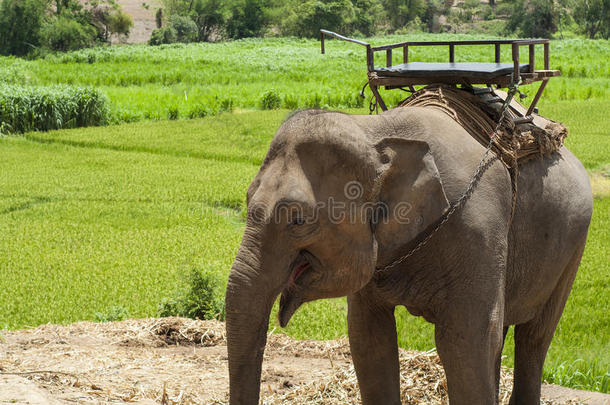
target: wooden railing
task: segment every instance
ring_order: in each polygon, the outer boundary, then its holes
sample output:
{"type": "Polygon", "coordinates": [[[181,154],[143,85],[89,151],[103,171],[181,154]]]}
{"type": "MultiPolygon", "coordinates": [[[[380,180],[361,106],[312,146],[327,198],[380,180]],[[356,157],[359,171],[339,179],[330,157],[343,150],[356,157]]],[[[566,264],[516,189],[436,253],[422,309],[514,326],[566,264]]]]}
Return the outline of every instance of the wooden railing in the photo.
{"type": "Polygon", "coordinates": [[[358,44],[366,47],[367,67],[369,72],[375,71],[374,60],[375,52],[386,51],[386,67],[392,66],[392,50],[402,47],[403,59],[403,63],[409,63],[409,47],[420,46],[448,46],[449,52],[449,63],[455,63],[455,47],[465,45],[494,45],[495,49],[495,63],[501,63],[501,45],[511,46],[513,69],[513,81],[518,82],[520,78],[520,47],[525,46],[529,46],[529,66],[528,73],[534,74],[535,70],[535,45],[543,44],[544,50],[544,70],[549,71],[549,39],[533,39],[483,40],[445,41],[427,41],[405,42],[379,46],[373,46],[366,42],[346,37],[328,30],[320,30],[321,40],[321,53],[325,54],[325,37],[333,37],[341,40],[358,44]]]}

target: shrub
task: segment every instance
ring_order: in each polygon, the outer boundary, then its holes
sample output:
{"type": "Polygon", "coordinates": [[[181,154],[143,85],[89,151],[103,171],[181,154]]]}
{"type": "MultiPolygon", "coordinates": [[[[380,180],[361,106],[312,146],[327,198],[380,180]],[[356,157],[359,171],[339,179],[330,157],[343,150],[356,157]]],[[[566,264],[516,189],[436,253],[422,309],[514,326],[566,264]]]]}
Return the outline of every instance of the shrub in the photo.
{"type": "Polygon", "coordinates": [[[36,130],[43,131],[55,129],[102,125],[108,121],[108,111],[106,97],[97,90],[64,86],[44,87],[23,87],[12,85],[0,85],[0,125],[5,133],[21,133],[36,130]]]}
{"type": "Polygon", "coordinates": [[[492,7],[486,4],[485,5],[481,5],[477,8],[477,12],[482,19],[487,20],[493,20],[495,17],[492,7]]]}
{"type": "Polygon", "coordinates": [[[90,25],[82,24],[76,20],[63,16],[59,16],[43,28],[41,32],[42,41],[49,49],[57,51],[69,51],[84,48],[93,45],[97,35],[97,31],[90,25]]]}
{"type": "Polygon", "coordinates": [[[170,18],[170,25],[174,30],[176,34],[176,41],[186,43],[193,42],[197,41],[198,33],[198,29],[196,24],[191,18],[175,15],[170,18]]]}
{"type": "Polygon", "coordinates": [[[262,109],[267,110],[278,109],[281,104],[281,99],[279,95],[275,91],[271,90],[263,94],[260,101],[262,109]]]}
{"type": "Polygon", "coordinates": [[[495,13],[498,16],[507,17],[511,15],[513,11],[513,7],[511,3],[501,3],[496,6],[495,13]]]}
{"type": "Polygon", "coordinates": [[[209,110],[203,105],[202,104],[198,104],[191,107],[188,113],[188,117],[191,119],[198,118],[202,118],[208,115],[211,115],[209,110]]]}
{"type": "Polygon", "coordinates": [[[218,108],[218,112],[232,112],[233,110],[233,105],[234,103],[232,99],[230,98],[226,98],[221,100],[219,110],[218,108]]]}
{"type": "Polygon", "coordinates": [[[15,55],[22,56],[27,54],[40,44],[40,32],[44,19],[46,8],[46,2],[41,0],[3,0],[0,4],[0,54],[5,55],[15,55]]]}
{"type": "Polygon", "coordinates": [[[121,321],[126,319],[129,317],[129,313],[127,309],[120,305],[116,305],[118,306],[113,306],[109,308],[106,312],[95,312],[94,317],[96,322],[108,322],[121,321]]]}
{"type": "Polygon", "coordinates": [[[157,45],[168,44],[173,43],[177,41],[177,33],[173,27],[167,27],[165,28],[161,28],[153,30],[151,34],[151,38],[149,40],[149,45],[157,45]]]}
{"type": "Polygon", "coordinates": [[[158,315],[162,317],[175,316],[181,316],[196,319],[224,319],[224,295],[220,279],[214,271],[207,269],[201,270],[194,268],[187,274],[187,285],[185,289],[177,292],[172,298],[166,298],[162,300],[158,307],[158,315]]]}
{"type": "Polygon", "coordinates": [[[179,110],[177,106],[170,106],[168,110],[168,119],[170,120],[174,120],[178,119],[179,115],[179,110]]]}

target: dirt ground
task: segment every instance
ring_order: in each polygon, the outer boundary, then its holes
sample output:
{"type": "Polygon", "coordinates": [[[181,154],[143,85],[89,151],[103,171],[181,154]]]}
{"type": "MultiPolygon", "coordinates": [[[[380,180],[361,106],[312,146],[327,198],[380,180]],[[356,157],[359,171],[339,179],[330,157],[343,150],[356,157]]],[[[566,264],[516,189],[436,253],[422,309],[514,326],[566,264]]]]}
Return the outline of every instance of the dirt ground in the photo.
{"type": "Polygon", "coordinates": [[[156,28],[155,14],[160,5],[160,0],[118,0],[118,4],[120,4],[125,12],[132,16],[134,24],[133,28],[130,30],[130,34],[125,42],[130,44],[143,43],[147,43],[151,35],[152,30],[156,28]],[[143,3],[146,4],[148,8],[144,7],[143,3]]]}
{"type": "MultiPolygon", "coordinates": [[[[224,324],[216,321],[197,321],[179,318],[162,318],[103,323],[81,322],[66,326],[44,325],[34,329],[15,331],[3,331],[0,335],[0,403],[37,404],[119,404],[126,403],[149,404],[226,404],[228,388],[227,361],[224,324]]],[[[270,335],[265,355],[261,389],[264,404],[357,404],[360,400],[347,340],[324,341],[295,341],[284,335],[270,335]]],[[[402,399],[404,404],[446,404],[446,384],[439,359],[435,353],[400,351],[402,399]]],[[[544,404],[610,404],[610,396],[544,385],[544,404]]],[[[501,381],[502,403],[507,402],[513,378],[509,370],[503,370],[501,381]]]]}

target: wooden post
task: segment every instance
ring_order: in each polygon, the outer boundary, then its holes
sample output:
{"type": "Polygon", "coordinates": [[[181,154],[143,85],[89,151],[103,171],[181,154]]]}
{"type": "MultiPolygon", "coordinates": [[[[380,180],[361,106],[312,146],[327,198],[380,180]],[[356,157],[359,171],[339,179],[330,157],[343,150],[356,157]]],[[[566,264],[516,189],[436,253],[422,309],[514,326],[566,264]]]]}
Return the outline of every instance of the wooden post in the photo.
{"type": "Polygon", "coordinates": [[[534,44],[530,44],[529,47],[529,71],[530,73],[534,73],[535,69],[535,46],[534,44]]]}
{"type": "Polygon", "coordinates": [[[514,83],[518,83],[520,79],[519,47],[520,46],[516,43],[512,43],[512,57],[514,66],[513,75],[513,81],[514,83]]]}
{"type": "Polygon", "coordinates": [[[546,79],[543,79],[541,84],[535,96],[526,113],[526,116],[530,116],[534,110],[541,96],[541,95],[545,88],[549,80],[549,78],[544,78],[546,79]]]}
{"type": "Polygon", "coordinates": [[[405,45],[403,48],[403,63],[408,63],[408,45],[405,45]]]}
{"type": "Polygon", "coordinates": [[[501,59],[501,52],[500,44],[498,43],[496,44],[495,45],[495,63],[500,63],[501,59]]]}
{"type": "Polygon", "coordinates": [[[325,43],[324,45],[325,36],[323,32],[320,32],[321,48],[321,54],[325,54],[325,43]]]}
{"type": "Polygon", "coordinates": [[[455,57],[454,45],[449,45],[449,53],[450,63],[454,63],[455,60],[454,55],[455,57]]]}
{"type": "Polygon", "coordinates": [[[544,45],[544,69],[546,70],[550,70],[549,55],[549,44],[547,41],[544,45]]]}
{"type": "Polygon", "coordinates": [[[386,65],[387,67],[391,67],[392,65],[392,49],[387,49],[386,52],[386,65]]]}
{"type": "Polygon", "coordinates": [[[370,45],[367,45],[366,49],[367,55],[367,67],[369,72],[375,71],[374,70],[374,53],[370,45]]]}

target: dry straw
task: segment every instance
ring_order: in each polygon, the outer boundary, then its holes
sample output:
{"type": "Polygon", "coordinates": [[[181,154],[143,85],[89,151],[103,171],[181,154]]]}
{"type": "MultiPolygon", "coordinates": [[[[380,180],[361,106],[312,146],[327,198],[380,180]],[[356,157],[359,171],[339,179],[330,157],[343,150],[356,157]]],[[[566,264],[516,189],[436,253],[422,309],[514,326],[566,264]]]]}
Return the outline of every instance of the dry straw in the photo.
{"type": "MultiPolygon", "coordinates": [[[[30,330],[4,332],[5,341],[0,344],[0,391],[4,390],[2,377],[10,375],[29,380],[45,390],[53,398],[79,403],[153,403],[169,405],[228,404],[228,378],[225,331],[224,324],[216,321],[202,321],[179,318],[161,318],[102,323],[82,322],[66,326],[46,325],[30,330]]],[[[297,341],[280,334],[271,334],[268,339],[261,389],[262,404],[309,404],[360,404],[360,399],[356,377],[351,361],[347,339],[328,341],[297,341]]],[[[447,404],[447,388],[442,366],[436,352],[411,352],[400,350],[401,394],[403,404],[447,404]]],[[[502,368],[500,386],[501,403],[507,404],[512,381],[511,371],[502,368]]]]}

